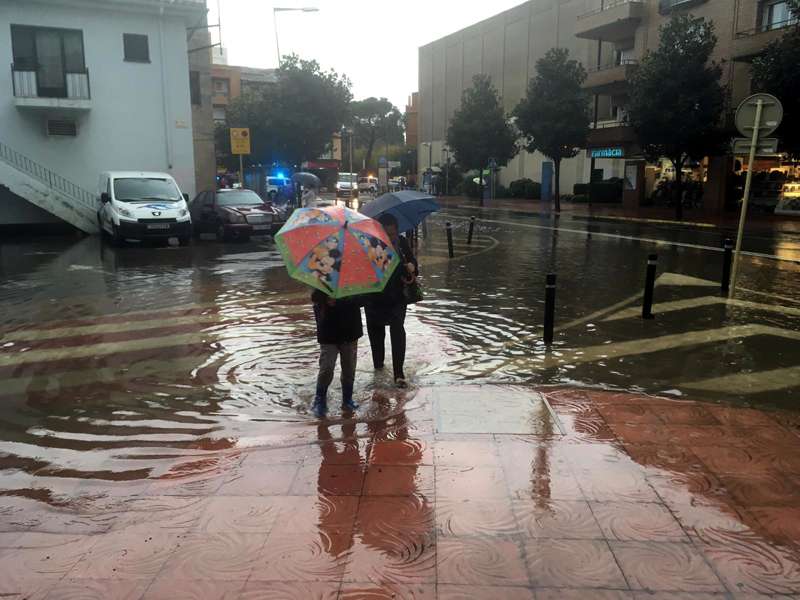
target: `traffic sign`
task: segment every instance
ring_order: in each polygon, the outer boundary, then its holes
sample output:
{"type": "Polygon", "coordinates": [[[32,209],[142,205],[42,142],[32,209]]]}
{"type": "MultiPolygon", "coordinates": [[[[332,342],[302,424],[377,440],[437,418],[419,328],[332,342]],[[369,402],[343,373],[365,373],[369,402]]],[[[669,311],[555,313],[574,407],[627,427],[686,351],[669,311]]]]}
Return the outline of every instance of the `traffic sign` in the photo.
{"type": "Polygon", "coordinates": [[[488,169],[498,169],[499,167],[499,162],[497,158],[489,158],[488,163],[488,169]]]}
{"type": "Polygon", "coordinates": [[[251,154],[250,135],[249,128],[230,128],[231,148],[232,154],[251,154]]]}
{"type": "Polygon", "coordinates": [[[746,99],[738,108],[735,117],[736,127],[744,137],[752,138],[754,134],[756,117],[759,99],[762,102],[761,122],[759,123],[758,138],[765,137],[773,133],[779,126],[783,118],[783,108],[779,100],[770,94],[756,94],[746,99]]]}
{"type": "MultiPolygon", "coordinates": [[[[773,155],[777,153],[778,149],[778,138],[765,138],[763,139],[758,139],[756,150],[756,155],[773,155]]],[[[733,153],[737,155],[749,155],[752,143],[752,138],[735,138],[733,141],[733,153]]]]}

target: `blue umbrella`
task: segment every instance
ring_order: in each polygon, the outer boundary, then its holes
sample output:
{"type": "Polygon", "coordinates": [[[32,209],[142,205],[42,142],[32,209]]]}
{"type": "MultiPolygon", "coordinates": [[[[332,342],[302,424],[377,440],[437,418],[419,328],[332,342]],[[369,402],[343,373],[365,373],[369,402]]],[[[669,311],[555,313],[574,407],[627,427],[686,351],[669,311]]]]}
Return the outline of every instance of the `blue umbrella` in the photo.
{"type": "Polygon", "coordinates": [[[363,206],[359,212],[364,215],[377,220],[383,214],[392,214],[398,219],[398,232],[402,233],[415,229],[427,216],[441,209],[435,196],[415,191],[401,191],[385,194],[363,206]]]}

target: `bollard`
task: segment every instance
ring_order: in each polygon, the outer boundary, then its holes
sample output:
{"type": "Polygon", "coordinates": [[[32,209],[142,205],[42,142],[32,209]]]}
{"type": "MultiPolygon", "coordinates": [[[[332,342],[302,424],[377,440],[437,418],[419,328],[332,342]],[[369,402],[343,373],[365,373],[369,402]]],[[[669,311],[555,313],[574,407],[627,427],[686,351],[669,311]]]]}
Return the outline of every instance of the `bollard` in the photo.
{"type": "Polygon", "coordinates": [[[729,238],[725,240],[724,249],[723,270],[721,287],[722,291],[726,293],[729,291],[732,259],[733,247],[733,241],[729,238]]]}
{"type": "Polygon", "coordinates": [[[552,273],[547,273],[546,278],[545,305],[544,326],[544,342],[548,347],[553,343],[554,318],[556,283],[556,274],[552,273]]]}
{"type": "Polygon", "coordinates": [[[642,319],[653,319],[654,317],[651,311],[654,291],[654,287],[656,275],[657,263],[657,254],[649,254],[643,304],[642,315],[642,319]]]}
{"type": "Polygon", "coordinates": [[[454,253],[452,233],[452,225],[449,221],[446,224],[447,237],[448,243],[449,255],[451,259],[455,257],[454,253]]]}
{"type": "Polygon", "coordinates": [[[473,244],[472,243],[473,232],[476,218],[475,216],[471,216],[469,227],[467,243],[469,245],[473,244]]]}

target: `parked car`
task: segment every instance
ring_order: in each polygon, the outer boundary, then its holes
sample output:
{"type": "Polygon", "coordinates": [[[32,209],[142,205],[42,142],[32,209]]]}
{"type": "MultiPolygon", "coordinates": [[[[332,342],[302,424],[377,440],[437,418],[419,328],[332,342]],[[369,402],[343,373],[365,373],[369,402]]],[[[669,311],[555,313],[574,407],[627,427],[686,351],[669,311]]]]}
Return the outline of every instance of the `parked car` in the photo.
{"type": "Polygon", "coordinates": [[[213,232],[220,242],[236,237],[246,241],[253,235],[275,235],[285,223],[287,215],[269,202],[265,202],[252,190],[238,189],[236,190],[206,190],[199,193],[189,205],[194,225],[194,233],[196,240],[203,233],[213,232]]]}
{"type": "Polygon", "coordinates": [[[187,204],[188,196],[182,193],[174,180],[169,174],[153,172],[134,172],[108,171],[101,174],[99,182],[99,191],[101,203],[97,213],[97,219],[101,232],[108,235],[117,246],[129,239],[169,238],[177,236],[180,246],[187,246],[191,240],[192,224],[187,204]]]}
{"type": "Polygon", "coordinates": [[[380,185],[378,179],[374,177],[363,177],[358,180],[358,188],[359,192],[364,192],[369,193],[374,195],[378,192],[380,185]]]}
{"type": "Polygon", "coordinates": [[[351,188],[351,179],[353,183],[353,197],[358,197],[358,184],[359,176],[355,173],[339,173],[336,188],[336,194],[337,198],[348,197],[350,196],[351,188]]]}

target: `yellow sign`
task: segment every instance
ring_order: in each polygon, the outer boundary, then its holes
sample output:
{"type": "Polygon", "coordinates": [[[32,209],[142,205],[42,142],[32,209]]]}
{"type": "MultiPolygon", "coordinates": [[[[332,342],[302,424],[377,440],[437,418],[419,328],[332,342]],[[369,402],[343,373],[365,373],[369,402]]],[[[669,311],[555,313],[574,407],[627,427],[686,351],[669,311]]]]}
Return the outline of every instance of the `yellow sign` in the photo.
{"type": "Polygon", "coordinates": [[[250,133],[249,128],[230,128],[231,144],[231,150],[232,154],[251,154],[250,137],[250,133]]]}

